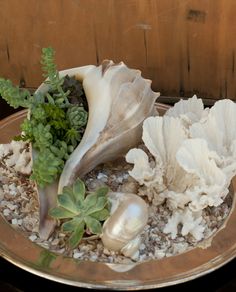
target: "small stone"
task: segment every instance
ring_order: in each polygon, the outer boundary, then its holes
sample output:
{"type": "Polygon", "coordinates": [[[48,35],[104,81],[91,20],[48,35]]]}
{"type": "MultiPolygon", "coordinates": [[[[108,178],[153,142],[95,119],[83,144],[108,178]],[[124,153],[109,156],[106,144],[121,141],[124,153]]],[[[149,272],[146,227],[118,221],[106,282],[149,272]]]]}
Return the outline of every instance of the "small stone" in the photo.
{"type": "Polygon", "coordinates": [[[29,236],[29,239],[34,242],[38,237],[34,234],[33,234],[29,236]]]}
{"type": "Polygon", "coordinates": [[[18,225],[22,225],[22,221],[24,221],[22,219],[18,219],[17,221],[18,225]]]}
{"type": "Polygon", "coordinates": [[[96,261],[98,259],[98,255],[97,254],[93,254],[90,258],[92,261],[96,261]]]}
{"type": "Polygon", "coordinates": [[[55,239],[50,243],[55,246],[56,245],[58,245],[60,240],[57,238],[55,239]]]}
{"type": "Polygon", "coordinates": [[[77,259],[83,256],[84,253],[82,252],[76,252],[73,254],[73,258],[77,259]]]}
{"type": "Polygon", "coordinates": [[[138,192],[138,184],[136,182],[128,181],[126,182],[125,183],[121,185],[120,190],[121,192],[136,193],[138,192]]]}
{"type": "Polygon", "coordinates": [[[104,181],[102,182],[107,182],[108,178],[106,174],[100,172],[99,174],[98,172],[97,179],[104,181]]]}
{"type": "Polygon", "coordinates": [[[10,186],[9,184],[9,194],[13,196],[16,196],[17,192],[17,190],[15,184],[11,184],[10,186]]]}
{"type": "Polygon", "coordinates": [[[62,248],[56,251],[59,253],[62,254],[65,252],[65,248],[62,248]]]}
{"type": "Polygon", "coordinates": [[[106,248],[105,249],[104,247],[103,252],[105,255],[110,255],[112,253],[106,248]]]}
{"type": "Polygon", "coordinates": [[[140,246],[140,250],[144,250],[146,247],[146,245],[142,243],[140,246]]]}
{"type": "Polygon", "coordinates": [[[5,216],[9,216],[11,212],[9,209],[4,209],[3,212],[4,217],[5,216]]]}
{"type": "Polygon", "coordinates": [[[82,245],[81,251],[86,252],[90,251],[90,246],[86,245],[84,245],[83,247],[82,245]]]}
{"type": "Polygon", "coordinates": [[[142,254],[144,255],[140,255],[139,260],[141,261],[146,260],[147,257],[146,254],[142,254]]]}
{"type": "Polygon", "coordinates": [[[121,184],[123,182],[124,178],[122,177],[117,177],[116,181],[121,184]]]}
{"type": "Polygon", "coordinates": [[[110,177],[111,180],[116,180],[116,175],[112,174],[110,177]]]}
{"type": "Polygon", "coordinates": [[[7,206],[9,209],[13,211],[14,210],[18,207],[17,206],[10,203],[8,203],[7,206]]]}
{"type": "Polygon", "coordinates": [[[155,250],[155,256],[157,259],[161,259],[161,258],[165,257],[165,252],[162,250],[155,250]]]}
{"type": "Polygon", "coordinates": [[[18,225],[18,223],[17,218],[16,220],[15,218],[11,220],[12,225],[18,225]]]}
{"type": "Polygon", "coordinates": [[[98,188],[102,186],[104,186],[104,184],[101,180],[95,179],[94,180],[90,182],[89,187],[93,190],[98,188]]]}
{"type": "Polygon", "coordinates": [[[9,192],[9,188],[7,184],[4,184],[3,187],[4,192],[7,192],[5,193],[9,192]]]}

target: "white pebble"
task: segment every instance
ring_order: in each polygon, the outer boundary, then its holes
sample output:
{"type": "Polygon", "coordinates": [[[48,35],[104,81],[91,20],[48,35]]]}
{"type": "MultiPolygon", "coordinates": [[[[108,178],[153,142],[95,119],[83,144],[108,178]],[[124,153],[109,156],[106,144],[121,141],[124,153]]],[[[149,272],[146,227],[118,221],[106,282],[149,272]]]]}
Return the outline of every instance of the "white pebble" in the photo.
{"type": "Polygon", "coordinates": [[[4,184],[3,187],[4,192],[9,192],[9,188],[7,184],[4,184]]]}
{"type": "Polygon", "coordinates": [[[9,185],[9,190],[10,190],[9,194],[13,196],[16,196],[17,192],[17,190],[15,184],[14,183],[9,185]]]}
{"type": "Polygon", "coordinates": [[[14,210],[18,207],[17,206],[10,203],[8,203],[7,206],[9,209],[13,211],[14,210]]]}
{"type": "Polygon", "coordinates": [[[13,218],[11,222],[12,224],[13,225],[18,225],[18,220],[14,218],[14,220],[13,218]]]}
{"type": "Polygon", "coordinates": [[[146,248],[145,244],[142,243],[140,246],[140,250],[144,250],[146,248]]]}
{"type": "Polygon", "coordinates": [[[58,253],[63,254],[65,252],[65,248],[64,248],[57,250],[58,253]]]}
{"type": "Polygon", "coordinates": [[[117,177],[116,181],[119,183],[122,183],[124,178],[122,177],[117,177]]]}
{"type": "Polygon", "coordinates": [[[125,173],[123,176],[124,179],[128,179],[129,175],[128,173],[125,173]]]}
{"type": "Polygon", "coordinates": [[[106,174],[102,173],[98,173],[97,178],[98,179],[104,182],[107,182],[108,178],[106,174]]]}
{"type": "Polygon", "coordinates": [[[22,225],[22,221],[24,221],[22,219],[18,219],[17,221],[18,225],[22,225]]]}
{"type": "Polygon", "coordinates": [[[82,252],[76,252],[73,254],[73,258],[77,259],[83,256],[84,253],[82,252]]]}
{"type": "Polygon", "coordinates": [[[165,257],[165,252],[162,250],[157,250],[156,248],[155,252],[155,256],[157,259],[161,259],[161,258],[165,257]]]}
{"type": "Polygon", "coordinates": [[[59,243],[59,239],[57,238],[55,239],[51,242],[53,246],[54,245],[58,245],[59,243]]]}
{"type": "Polygon", "coordinates": [[[145,260],[147,256],[145,255],[147,254],[142,254],[144,255],[140,255],[139,259],[140,261],[145,260]]]}
{"type": "Polygon", "coordinates": [[[111,254],[109,250],[106,248],[104,248],[103,253],[106,255],[110,255],[111,254]]]}
{"type": "Polygon", "coordinates": [[[38,237],[34,234],[33,234],[29,236],[29,238],[31,241],[35,241],[37,238],[38,237]]]}
{"type": "Polygon", "coordinates": [[[94,254],[91,256],[91,261],[96,261],[98,259],[98,255],[94,254]]]}
{"type": "Polygon", "coordinates": [[[6,216],[7,216],[11,213],[9,209],[4,209],[3,211],[3,215],[6,216]]]}

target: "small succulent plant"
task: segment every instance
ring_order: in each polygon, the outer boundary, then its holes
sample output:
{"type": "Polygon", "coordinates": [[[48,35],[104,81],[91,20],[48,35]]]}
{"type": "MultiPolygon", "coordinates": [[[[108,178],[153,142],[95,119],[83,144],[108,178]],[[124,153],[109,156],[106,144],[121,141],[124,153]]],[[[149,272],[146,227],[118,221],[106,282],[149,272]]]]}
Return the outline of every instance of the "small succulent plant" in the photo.
{"type": "Polygon", "coordinates": [[[49,215],[57,219],[70,219],[62,224],[62,231],[66,232],[71,233],[69,240],[69,246],[72,248],[76,247],[82,238],[85,231],[87,231],[91,234],[100,234],[102,229],[102,224],[101,222],[108,218],[109,214],[109,203],[107,195],[109,189],[106,187],[102,187],[91,193],[91,192],[86,194],[85,186],[83,182],[78,178],[72,187],[67,186],[63,188],[62,194],[59,194],[57,199],[58,203],[58,207],[53,208],[49,211],[49,215]]]}

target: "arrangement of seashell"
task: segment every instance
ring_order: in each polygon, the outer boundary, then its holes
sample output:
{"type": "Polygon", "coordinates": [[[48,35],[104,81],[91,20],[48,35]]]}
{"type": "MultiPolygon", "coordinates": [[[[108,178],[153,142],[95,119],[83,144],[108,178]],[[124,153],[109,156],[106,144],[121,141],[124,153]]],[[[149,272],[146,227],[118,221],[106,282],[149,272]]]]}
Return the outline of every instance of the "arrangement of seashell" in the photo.
{"type": "MultiPolygon", "coordinates": [[[[232,178],[236,175],[236,129],[232,125],[236,125],[236,104],[230,100],[217,101],[211,109],[204,109],[202,101],[195,96],[187,100],[182,100],[160,117],[155,108],[155,102],[159,95],[151,90],[151,81],[143,78],[140,71],[128,68],[123,62],[116,64],[109,60],[104,60],[100,66],[89,65],[59,72],[61,77],[68,75],[74,77],[82,83],[88,105],[88,120],[81,140],[66,161],[60,176],[53,182],[44,187],[37,185],[40,219],[39,232],[41,239],[48,239],[56,227],[56,219],[71,219],[63,223],[65,231],[74,232],[81,239],[85,230],[98,235],[106,249],[120,252],[133,260],[137,260],[141,241],[141,234],[148,222],[151,206],[165,205],[170,215],[162,231],[174,240],[179,233],[183,236],[190,235],[198,242],[204,238],[205,229],[203,211],[207,208],[220,206],[227,196],[232,178]],[[134,168],[128,172],[138,186],[137,192],[105,192],[106,187],[86,194],[83,182],[76,184],[77,178],[81,179],[101,164],[115,160],[120,156],[125,157],[127,164],[132,164],[134,168]]],[[[10,166],[18,164],[16,169],[24,169],[29,173],[32,166],[22,153],[22,145],[16,143],[16,151],[8,162],[10,166]]],[[[45,82],[35,92],[43,95],[50,90],[45,82]]],[[[6,154],[14,148],[14,143],[0,147],[1,152],[6,154]]],[[[38,153],[32,148],[32,160],[36,160],[38,153]]],[[[28,119],[32,119],[32,112],[28,111],[28,119]]]]}
{"type": "MultiPolygon", "coordinates": [[[[40,234],[42,238],[48,238],[53,231],[55,224],[55,220],[48,216],[48,211],[56,205],[57,194],[61,192],[64,186],[72,185],[77,177],[82,177],[99,164],[115,159],[119,156],[123,155],[132,147],[138,144],[141,140],[142,128],[142,123],[146,118],[157,114],[154,104],[159,94],[151,90],[151,81],[141,77],[141,72],[127,67],[124,63],[115,64],[111,61],[105,59],[100,66],[95,66],[91,65],[63,71],[59,72],[61,76],[69,75],[74,77],[82,82],[89,108],[89,113],[88,122],[84,134],[80,143],[68,159],[65,165],[59,180],[44,188],[38,188],[40,207],[40,234]]],[[[134,195],[127,194],[127,199],[125,195],[121,198],[126,202],[126,209],[129,204],[132,211],[134,208],[137,212],[136,220],[144,219],[136,227],[129,229],[125,243],[120,247],[125,249],[124,245],[134,239],[146,223],[147,211],[144,206],[144,201],[138,197],[135,200],[134,195]],[[138,206],[140,206],[140,211],[137,211],[138,206]],[[132,199],[127,200],[131,195],[132,199]]],[[[111,230],[111,222],[115,220],[110,218],[106,225],[103,236],[103,242],[109,242],[109,237],[115,236],[111,230]]],[[[118,219],[118,213],[122,217],[127,213],[124,209],[124,204],[120,204],[122,205],[114,212],[114,216],[120,224],[128,223],[122,219],[118,219]]],[[[43,84],[38,88],[38,92],[44,93],[48,90],[47,85],[43,84]]],[[[129,249],[135,252],[137,248],[137,243],[132,245],[129,249]]],[[[113,246],[117,246],[116,242],[113,246]]]]}

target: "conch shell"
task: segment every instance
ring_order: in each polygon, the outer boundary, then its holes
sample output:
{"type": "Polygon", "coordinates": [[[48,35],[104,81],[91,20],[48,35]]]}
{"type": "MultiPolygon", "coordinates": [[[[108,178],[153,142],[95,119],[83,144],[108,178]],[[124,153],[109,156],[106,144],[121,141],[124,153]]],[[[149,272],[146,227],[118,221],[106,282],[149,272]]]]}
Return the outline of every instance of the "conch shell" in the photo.
{"type": "Polygon", "coordinates": [[[88,103],[89,109],[89,117],[86,129],[81,142],[69,158],[66,163],[60,178],[59,183],[58,192],[60,193],[63,187],[67,185],[71,185],[78,176],[81,177],[101,163],[112,160],[125,153],[141,140],[142,128],[142,122],[149,116],[154,114],[154,104],[159,94],[152,91],[150,86],[152,81],[142,78],[139,70],[130,69],[122,62],[116,65],[111,61],[106,60],[99,66],[87,66],[78,68],[75,77],[83,82],[83,86],[88,103]]]}
{"type": "MultiPolygon", "coordinates": [[[[142,130],[142,123],[148,116],[157,114],[154,107],[154,103],[159,95],[151,90],[151,81],[141,77],[141,72],[127,67],[123,62],[116,64],[109,60],[104,60],[100,66],[91,65],[65,70],[60,72],[61,77],[66,75],[73,76],[82,82],[89,108],[89,114],[88,121],[84,135],[80,143],[68,159],[65,165],[59,181],[39,191],[40,211],[40,234],[42,238],[48,238],[54,228],[55,221],[47,215],[49,209],[55,206],[57,194],[62,192],[64,186],[73,184],[77,177],[82,177],[98,165],[105,162],[110,161],[127,152],[129,148],[133,147],[141,140],[142,130]]],[[[48,86],[43,84],[38,88],[38,92],[44,93],[48,91],[48,86]]]]}
{"type": "Polygon", "coordinates": [[[117,251],[121,251],[125,256],[132,257],[136,257],[141,241],[141,239],[139,235],[143,230],[148,220],[148,207],[145,201],[140,197],[134,194],[130,193],[109,193],[109,198],[112,204],[111,215],[104,223],[101,238],[104,246],[112,250],[117,251]]]}

